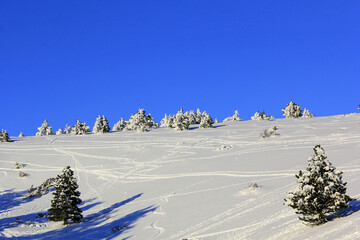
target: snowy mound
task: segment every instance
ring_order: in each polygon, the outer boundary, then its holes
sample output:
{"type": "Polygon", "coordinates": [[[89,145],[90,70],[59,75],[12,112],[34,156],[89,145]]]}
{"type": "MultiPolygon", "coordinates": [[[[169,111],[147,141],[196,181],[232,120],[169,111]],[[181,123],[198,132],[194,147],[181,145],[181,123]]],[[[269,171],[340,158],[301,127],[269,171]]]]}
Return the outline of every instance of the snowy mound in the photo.
{"type": "Polygon", "coordinates": [[[100,134],[70,135],[50,135],[34,137],[10,138],[15,141],[0,143],[0,238],[41,239],[162,239],[167,240],[192,239],[360,239],[360,233],[357,224],[360,220],[360,201],[356,200],[349,203],[352,207],[330,217],[331,221],[318,227],[308,227],[301,222],[293,209],[283,205],[287,192],[297,186],[295,174],[307,167],[307,160],[313,153],[314,146],[320,144],[325,149],[327,157],[338,170],[343,172],[343,181],[347,182],[347,194],[354,198],[360,197],[360,114],[350,114],[330,117],[277,119],[273,121],[243,121],[215,124],[216,128],[200,129],[195,125],[188,131],[176,131],[166,128],[152,129],[148,132],[125,131],[100,134]],[[41,192],[40,196],[25,198],[28,188],[38,189],[47,180],[59,174],[65,166],[71,166],[81,193],[83,218],[80,223],[64,227],[59,223],[49,221],[47,217],[53,195],[54,189],[50,187],[41,192]],[[273,125],[280,129],[280,134],[259,140],[259,135],[273,125]]]}

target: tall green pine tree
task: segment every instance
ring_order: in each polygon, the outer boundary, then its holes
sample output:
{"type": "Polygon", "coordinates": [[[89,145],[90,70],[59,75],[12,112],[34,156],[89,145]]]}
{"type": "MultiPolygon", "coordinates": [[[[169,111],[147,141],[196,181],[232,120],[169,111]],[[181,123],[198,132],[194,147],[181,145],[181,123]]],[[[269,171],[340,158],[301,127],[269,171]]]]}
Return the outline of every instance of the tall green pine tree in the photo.
{"type": "Polygon", "coordinates": [[[52,208],[48,209],[49,213],[49,220],[54,221],[63,221],[64,225],[71,223],[78,223],[83,218],[81,209],[77,205],[83,201],[79,197],[81,192],[77,191],[78,186],[76,180],[73,176],[73,172],[70,168],[70,166],[66,166],[63,170],[61,174],[57,176],[56,181],[54,184],[55,192],[53,193],[54,197],[51,203],[51,207],[52,208]]]}

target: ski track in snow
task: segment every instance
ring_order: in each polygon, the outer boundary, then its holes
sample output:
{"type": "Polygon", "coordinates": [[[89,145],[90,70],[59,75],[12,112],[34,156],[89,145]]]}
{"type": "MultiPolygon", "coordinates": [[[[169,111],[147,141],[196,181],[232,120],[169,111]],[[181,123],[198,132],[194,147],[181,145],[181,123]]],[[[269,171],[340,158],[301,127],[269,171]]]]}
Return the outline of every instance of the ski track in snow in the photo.
{"type": "MultiPolygon", "coordinates": [[[[338,116],[329,118],[328,122],[323,122],[325,118],[316,118],[305,121],[282,120],[265,123],[246,122],[234,123],[208,131],[196,129],[186,132],[175,132],[164,129],[154,130],[143,135],[128,132],[105,135],[67,136],[27,138],[13,144],[0,144],[0,152],[13,158],[0,158],[0,171],[16,174],[16,170],[7,168],[17,160],[27,164],[26,170],[36,173],[51,172],[58,174],[59,168],[49,162],[34,162],[25,156],[40,157],[52,156],[57,159],[63,156],[72,161],[75,174],[82,189],[87,189],[86,196],[110,204],[118,199],[105,199],[102,194],[112,192],[116,187],[122,192],[122,186],[137,187],[136,192],[145,192],[143,197],[127,203],[123,208],[138,209],[142,206],[154,205],[158,207],[152,214],[152,220],[141,219],[130,229],[119,235],[119,239],[126,239],[127,235],[139,239],[161,239],[168,240],[187,239],[191,240],[214,239],[287,239],[291,238],[330,239],[333,234],[344,239],[353,239],[360,238],[360,230],[352,228],[349,224],[357,225],[355,220],[337,219],[328,225],[345,220],[349,223],[329,228],[325,226],[326,231],[319,231],[305,227],[297,218],[293,210],[281,205],[286,193],[296,185],[294,174],[306,168],[306,160],[315,144],[319,144],[334,152],[342,152],[342,148],[349,148],[353,150],[360,146],[360,134],[354,134],[353,128],[355,121],[359,121],[358,114],[351,117],[338,116]],[[183,209],[174,209],[174,203],[181,204],[182,198],[195,198],[231,192],[235,203],[213,213],[210,208],[197,222],[169,232],[166,226],[177,222],[168,223],[167,219],[170,214],[187,212],[183,209]],[[292,151],[303,152],[302,161],[280,170],[246,169],[223,168],[219,170],[207,166],[207,162],[213,164],[222,159],[244,162],[248,156],[276,156],[278,152],[288,153],[289,160],[293,158],[292,151]],[[277,182],[282,183],[269,189],[259,188],[256,195],[246,194],[235,198],[236,192],[252,182],[263,184],[277,182]],[[277,125],[280,136],[259,140],[258,135],[270,125],[277,125]],[[150,183],[154,182],[154,188],[166,187],[181,180],[185,185],[174,185],[173,193],[169,194],[169,190],[159,191],[158,195],[151,195],[150,183]],[[204,170],[189,170],[190,166],[203,163],[204,170]],[[142,235],[142,228],[150,230],[150,234],[142,235]],[[220,146],[232,146],[226,150],[218,151],[220,146]],[[214,180],[222,182],[214,186],[214,180]],[[312,237],[312,231],[317,233],[312,237]],[[249,127],[243,128],[244,123],[249,127]]],[[[337,165],[329,155],[329,159],[338,170],[344,172],[348,185],[355,186],[360,179],[360,158],[356,157],[337,165]]],[[[9,229],[0,230],[0,237],[9,237],[18,236],[17,228],[9,229]]],[[[7,218],[19,214],[16,207],[0,213],[0,218],[7,218]]],[[[21,214],[28,214],[39,211],[41,204],[37,204],[24,210],[21,214]]],[[[104,207],[100,203],[89,211],[98,212],[104,207]]],[[[9,189],[11,185],[5,183],[1,190],[9,189]]],[[[355,213],[349,217],[360,220],[355,213]]],[[[354,195],[360,196],[360,191],[354,195]]]]}

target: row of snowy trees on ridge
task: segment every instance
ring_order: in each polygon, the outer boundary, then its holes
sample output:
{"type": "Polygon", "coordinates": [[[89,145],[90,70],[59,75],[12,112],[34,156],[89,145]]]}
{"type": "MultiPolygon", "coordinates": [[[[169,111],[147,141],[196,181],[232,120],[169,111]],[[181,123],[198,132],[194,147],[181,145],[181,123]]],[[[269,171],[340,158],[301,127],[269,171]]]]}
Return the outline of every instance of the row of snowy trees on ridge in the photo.
{"type": "MultiPolygon", "coordinates": [[[[165,116],[160,123],[162,127],[172,128],[179,131],[188,130],[191,124],[199,124],[199,128],[211,128],[214,123],[219,123],[218,119],[213,120],[211,116],[206,112],[202,112],[198,108],[196,112],[192,110],[185,112],[182,108],[175,114],[165,114],[165,116]]],[[[112,131],[134,130],[140,132],[145,132],[150,130],[150,129],[159,127],[159,124],[155,122],[150,114],[146,114],[144,109],[139,109],[136,113],[130,116],[130,119],[126,121],[122,118],[113,126],[112,131]]],[[[302,110],[300,106],[291,101],[282,111],[284,116],[287,118],[311,118],[315,116],[306,109],[302,110]]],[[[56,135],[66,134],[81,135],[91,132],[90,127],[85,124],[87,123],[76,120],[76,124],[70,127],[67,123],[64,129],[59,129],[56,131],[56,135]]],[[[105,117],[99,115],[93,127],[93,133],[103,133],[110,132],[110,129],[108,121],[105,117]]],[[[46,119],[38,129],[36,136],[55,135],[55,134],[46,119]]],[[[275,118],[270,115],[266,115],[264,111],[258,111],[251,118],[251,120],[259,121],[272,120],[275,118]]],[[[237,110],[236,110],[233,116],[225,118],[222,122],[231,122],[242,121],[237,110]]],[[[10,141],[7,132],[3,130],[0,134],[0,142],[10,141]]],[[[21,131],[19,137],[24,137],[24,135],[21,131]]]]}

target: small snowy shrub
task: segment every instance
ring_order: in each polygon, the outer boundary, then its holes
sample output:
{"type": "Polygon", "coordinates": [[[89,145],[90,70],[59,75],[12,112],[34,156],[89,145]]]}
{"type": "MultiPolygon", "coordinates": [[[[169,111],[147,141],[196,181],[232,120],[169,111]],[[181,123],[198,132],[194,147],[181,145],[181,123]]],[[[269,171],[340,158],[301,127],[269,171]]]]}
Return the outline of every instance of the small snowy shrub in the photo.
{"type": "Polygon", "coordinates": [[[128,120],[124,130],[135,130],[139,132],[145,132],[151,129],[152,128],[156,128],[158,127],[158,123],[155,122],[152,117],[151,114],[146,115],[144,109],[139,109],[133,116],[132,114],[129,120],[128,120]]]}
{"type": "Polygon", "coordinates": [[[302,118],[311,118],[316,117],[314,115],[310,113],[308,109],[304,108],[303,115],[302,113],[302,118]]]}
{"type": "Polygon", "coordinates": [[[253,117],[251,117],[251,120],[261,121],[266,120],[273,120],[274,118],[274,117],[270,115],[266,115],[264,111],[260,112],[259,111],[255,113],[253,117]]]}
{"type": "Polygon", "coordinates": [[[114,125],[112,129],[112,131],[122,131],[126,126],[127,122],[123,120],[125,119],[121,118],[120,121],[119,121],[115,124],[114,125]]]}
{"type": "MultiPolygon", "coordinates": [[[[88,126],[86,126],[86,122],[82,123],[78,120],[76,120],[76,124],[72,127],[71,134],[74,135],[83,135],[87,133],[88,132],[90,132],[90,127],[88,126]]],[[[67,129],[66,127],[65,129],[67,129]]]]}
{"type": "Polygon", "coordinates": [[[58,129],[56,132],[56,135],[60,135],[64,134],[64,131],[62,129],[58,129]]]}
{"type": "Polygon", "coordinates": [[[13,168],[14,169],[20,169],[25,167],[23,164],[16,162],[13,168]]]}
{"type": "Polygon", "coordinates": [[[42,122],[42,126],[38,128],[38,133],[37,131],[36,136],[54,135],[54,133],[52,131],[52,127],[50,126],[49,125],[46,119],[45,119],[43,123],[42,122]]]}
{"type": "Polygon", "coordinates": [[[212,128],[213,123],[214,123],[212,119],[209,114],[204,114],[206,115],[203,115],[202,119],[201,117],[200,126],[198,127],[203,128],[212,128]]]}
{"type": "Polygon", "coordinates": [[[214,123],[219,123],[218,119],[216,118],[215,117],[214,123]]]}
{"type": "Polygon", "coordinates": [[[295,104],[292,100],[288,105],[287,103],[287,107],[283,109],[282,110],[284,114],[283,115],[287,118],[298,118],[302,116],[302,110],[301,110],[299,105],[295,104]]]}
{"type": "Polygon", "coordinates": [[[55,178],[50,178],[46,180],[39,186],[34,188],[33,185],[26,191],[29,192],[22,197],[28,198],[31,198],[40,197],[45,194],[49,192],[52,187],[54,186],[55,178]]]}
{"type": "Polygon", "coordinates": [[[65,134],[71,134],[71,128],[67,123],[66,125],[63,132],[65,134]]]}
{"type": "Polygon", "coordinates": [[[22,132],[20,132],[19,136],[20,138],[24,137],[24,133],[22,132]]]}
{"type": "Polygon", "coordinates": [[[268,137],[280,135],[276,132],[277,128],[278,127],[274,126],[272,127],[271,127],[263,132],[264,133],[260,134],[260,139],[268,138],[268,137]]]}
{"type": "Polygon", "coordinates": [[[52,208],[48,209],[49,213],[49,221],[62,221],[64,225],[72,223],[79,223],[82,218],[82,210],[76,205],[81,204],[82,201],[79,197],[81,193],[77,190],[78,186],[76,179],[73,176],[73,172],[68,165],[67,167],[63,169],[62,174],[58,175],[54,184],[55,192],[53,193],[54,197],[51,203],[51,207],[52,208]]]}
{"type": "Polygon", "coordinates": [[[5,131],[7,130],[1,130],[0,133],[0,142],[11,142],[10,138],[9,137],[7,132],[5,131]]]}
{"type": "Polygon", "coordinates": [[[238,110],[236,110],[233,116],[225,118],[223,121],[224,122],[232,122],[241,121],[243,120],[239,118],[238,110]]]}
{"type": "Polygon", "coordinates": [[[103,116],[105,115],[101,116],[99,114],[98,118],[97,118],[93,128],[93,132],[96,133],[102,133],[109,132],[110,130],[110,128],[108,124],[108,120],[103,116]]]}
{"type": "Polygon", "coordinates": [[[19,171],[18,176],[21,178],[29,176],[30,175],[21,171],[19,171]]]}
{"type": "Polygon", "coordinates": [[[335,167],[327,159],[324,149],[319,145],[315,145],[314,150],[315,154],[308,159],[308,163],[307,172],[303,172],[300,170],[298,175],[296,175],[297,181],[300,185],[291,191],[289,191],[284,204],[296,210],[296,213],[302,215],[299,219],[303,221],[304,223],[312,225],[319,225],[327,222],[326,216],[329,214],[335,213],[348,207],[348,203],[354,199],[346,195],[346,182],[342,182],[342,172],[336,171],[335,167]]]}

